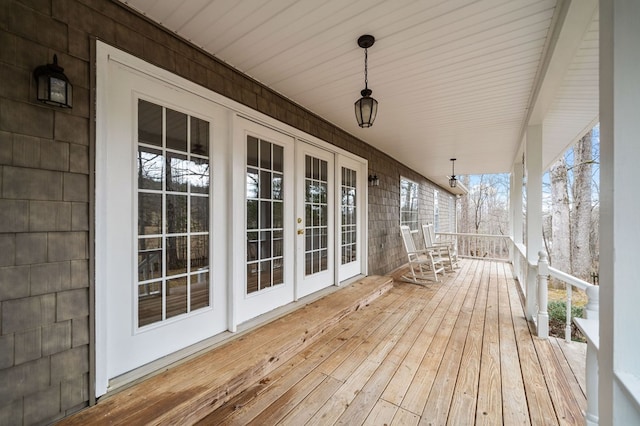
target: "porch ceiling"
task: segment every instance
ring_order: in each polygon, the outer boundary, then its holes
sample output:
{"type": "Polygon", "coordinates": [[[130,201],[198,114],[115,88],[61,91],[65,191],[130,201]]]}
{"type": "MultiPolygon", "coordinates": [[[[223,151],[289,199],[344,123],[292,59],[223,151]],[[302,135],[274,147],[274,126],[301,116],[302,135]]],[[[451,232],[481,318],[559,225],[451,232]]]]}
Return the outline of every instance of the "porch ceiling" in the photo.
{"type": "Polygon", "coordinates": [[[544,122],[544,164],[548,165],[598,118],[598,20],[596,0],[573,1],[557,0],[420,0],[360,0],[356,1],[268,0],[257,2],[250,0],[121,0],[177,34],[308,109],[442,185],[451,170],[450,158],[457,157],[456,172],[462,174],[508,172],[520,154],[524,128],[530,123],[544,122]],[[355,41],[362,34],[374,34],[377,43],[369,49],[369,85],[379,103],[378,116],[372,129],[361,129],[356,124],[353,105],[364,85],[364,53],[355,41]]]}

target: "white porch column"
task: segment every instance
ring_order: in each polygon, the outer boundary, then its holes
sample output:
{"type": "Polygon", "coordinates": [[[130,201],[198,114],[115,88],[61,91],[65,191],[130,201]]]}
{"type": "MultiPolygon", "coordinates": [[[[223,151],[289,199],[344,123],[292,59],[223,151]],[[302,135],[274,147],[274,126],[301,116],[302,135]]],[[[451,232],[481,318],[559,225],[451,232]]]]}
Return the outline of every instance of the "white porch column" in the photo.
{"type": "MultiPolygon", "coordinates": [[[[510,214],[510,233],[514,244],[522,244],[523,240],[523,209],[522,194],[524,167],[523,163],[515,163],[512,168],[510,178],[510,200],[509,204],[510,214]]],[[[517,254],[517,250],[515,246],[511,244],[510,249],[510,260],[512,264],[513,278],[520,280],[522,276],[521,265],[522,265],[520,256],[517,254]]]]}
{"type": "MultiPolygon", "coordinates": [[[[542,232],[542,141],[543,127],[541,123],[527,127],[525,156],[526,174],[526,192],[527,196],[526,215],[526,235],[527,261],[532,264],[537,264],[539,251],[543,249],[542,232]]],[[[526,295],[526,315],[528,320],[532,320],[537,313],[537,270],[529,270],[527,274],[526,295]]]]}
{"type": "Polygon", "coordinates": [[[510,206],[511,228],[511,234],[515,243],[517,244],[523,242],[523,217],[522,213],[523,205],[522,198],[523,176],[523,163],[517,163],[513,165],[510,182],[510,206]]]}
{"type": "Polygon", "coordinates": [[[638,193],[638,163],[640,159],[640,59],[640,0],[600,0],[600,121],[601,158],[600,179],[600,349],[598,353],[599,363],[599,406],[600,424],[640,425],[640,364],[637,357],[640,352],[640,336],[637,325],[640,321],[638,302],[640,298],[640,269],[638,265],[638,256],[640,197],[638,193]]]}

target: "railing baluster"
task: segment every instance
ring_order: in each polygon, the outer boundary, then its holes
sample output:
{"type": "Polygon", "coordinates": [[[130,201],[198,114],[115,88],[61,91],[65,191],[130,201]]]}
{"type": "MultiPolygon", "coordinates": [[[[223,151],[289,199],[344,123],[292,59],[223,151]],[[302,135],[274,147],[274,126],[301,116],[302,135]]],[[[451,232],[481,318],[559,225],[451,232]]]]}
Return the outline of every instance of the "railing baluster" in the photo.
{"type": "Polygon", "coordinates": [[[549,273],[548,256],[545,251],[540,251],[538,254],[538,293],[537,291],[538,299],[537,327],[538,337],[548,339],[549,331],[549,318],[547,310],[548,298],[548,283],[549,273]]]}
{"type": "Polygon", "coordinates": [[[565,283],[566,291],[566,316],[565,337],[565,341],[570,344],[571,339],[572,305],[572,290],[573,286],[571,284],[565,283]]]}

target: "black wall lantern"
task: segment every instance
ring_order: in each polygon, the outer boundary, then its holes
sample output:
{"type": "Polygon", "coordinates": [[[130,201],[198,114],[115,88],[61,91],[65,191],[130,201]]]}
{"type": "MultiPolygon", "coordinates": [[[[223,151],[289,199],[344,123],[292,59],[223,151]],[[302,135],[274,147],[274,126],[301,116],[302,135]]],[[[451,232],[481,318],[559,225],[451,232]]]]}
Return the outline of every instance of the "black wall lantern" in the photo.
{"type": "Polygon", "coordinates": [[[368,58],[367,49],[373,45],[375,41],[374,37],[370,35],[361,35],[358,40],[358,44],[360,47],[365,49],[365,66],[364,70],[365,80],[365,87],[361,92],[362,98],[361,98],[355,102],[355,114],[359,126],[363,128],[367,128],[372,126],[377,113],[378,102],[370,96],[372,92],[368,87],[368,66],[367,68],[368,58]]]}
{"type": "Polygon", "coordinates": [[[457,185],[457,178],[456,178],[454,165],[455,165],[456,158],[452,158],[451,160],[452,164],[452,175],[450,176],[449,183],[450,187],[455,188],[457,185]]]}
{"type": "Polygon", "coordinates": [[[376,174],[372,175],[369,175],[368,178],[369,186],[379,186],[380,181],[376,174]]]}
{"type": "Polygon", "coordinates": [[[36,80],[37,88],[37,99],[42,102],[52,105],[67,108],[72,108],[72,86],[69,80],[64,73],[64,69],[58,65],[57,59],[57,55],[54,54],[53,60],[53,64],[42,65],[36,68],[33,73],[36,80]]]}

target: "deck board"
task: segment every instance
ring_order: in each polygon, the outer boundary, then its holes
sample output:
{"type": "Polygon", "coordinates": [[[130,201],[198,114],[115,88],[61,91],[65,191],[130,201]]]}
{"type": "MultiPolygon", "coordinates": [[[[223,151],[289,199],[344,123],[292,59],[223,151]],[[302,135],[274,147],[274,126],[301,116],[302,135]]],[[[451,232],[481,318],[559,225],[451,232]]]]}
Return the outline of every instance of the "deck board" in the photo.
{"type": "Polygon", "coordinates": [[[515,331],[511,314],[511,302],[507,285],[507,272],[502,264],[498,266],[499,299],[499,324],[502,382],[503,395],[502,402],[503,420],[504,424],[510,424],[529,425],[530,421],[522,373],[520,368],[515,331]]]}
{"type": "Polygon", "coordinates": [[[268,359],[267,354],[277,354],[278,364],[263,372],[255,370],[252,382],[245,372],[243,390],[223,402],[214,411],[199,419],[199,425],[316,425],[339,424],[355,425],[482,424],[583,424],[581,411],[586,403],[580,381],[579,367],[573,365],[580,355],[581,348],[563,347],[564,342],[540,339],[531,335],[509,263],[464,259],[460,268],[440,282],[422,286],[396,281],[388,292],[362,303],[351,313],[327,326],[315,324],[333,303],[343,303],[340,297],[312,303],[293,317],[280,319],[242,339],[215,350],[170,374],[122,393],[125,408],[145,406],[123,416],[109,419],[84,415],[82,424],[192,424],[203,408],[194,405],[194,415],[170,421],[165,417],[149,414],[173,403],[187,406],[204,402],[199,389],[206,381],[197,375],[224,376],[256,357],[268,359]],[[139,391],[151,391],[159,379],[163,389],[174,388],[180,390],[169,398],[152,392],[153,399],[139,391]],[[285,337],[292,329],[300,337],[297,351],[285,337]],[[247,342],[255,338],[255,354],[247,353],[247,342]],[[307,329],[312,336],[311,342],[301,342],[307,329]],[[189,391],[196,395],[196,399],[185,399],[189,391]]]}

